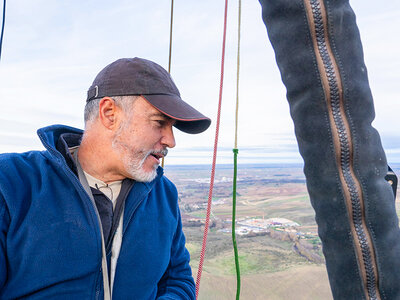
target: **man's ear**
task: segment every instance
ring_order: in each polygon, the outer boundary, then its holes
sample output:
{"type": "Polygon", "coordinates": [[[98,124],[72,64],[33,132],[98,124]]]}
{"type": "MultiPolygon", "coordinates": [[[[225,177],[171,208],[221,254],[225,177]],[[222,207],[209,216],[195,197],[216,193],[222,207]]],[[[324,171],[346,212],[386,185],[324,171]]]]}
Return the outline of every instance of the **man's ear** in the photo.
{"type": "Polygon", "coordinates": [[[112,98],[108,97],[105,97],[100,100],[99,105],[99,119],[103,126],[111,130],[112,130],[116,128],[117,117],[118,113],[118,108],[115,103],[115,102],[112,98]]]}

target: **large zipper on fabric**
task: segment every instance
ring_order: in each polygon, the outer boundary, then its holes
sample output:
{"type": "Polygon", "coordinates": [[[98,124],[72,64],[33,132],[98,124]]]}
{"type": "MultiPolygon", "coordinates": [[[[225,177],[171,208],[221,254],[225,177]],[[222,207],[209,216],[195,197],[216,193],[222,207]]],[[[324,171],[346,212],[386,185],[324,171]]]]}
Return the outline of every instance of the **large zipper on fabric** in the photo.
{"type": "Polygon", "coordinates": [[[353,164],[353,151],[352,138],[349,123],[344,108],[343,89],[338,66],[332,51],[328,37],[327,16],[323,0],[304,0],[309,26],[318,67],[326,99],[334,146],[339,175],[348,213],[352,235],[364,288],[364,292],[367,299],[376,300],[381,300],[378,285],[378,276],[376,259],[371,237],[366,225],[365,218],[364,201],[360,182],[355,175],[353,164]]]}

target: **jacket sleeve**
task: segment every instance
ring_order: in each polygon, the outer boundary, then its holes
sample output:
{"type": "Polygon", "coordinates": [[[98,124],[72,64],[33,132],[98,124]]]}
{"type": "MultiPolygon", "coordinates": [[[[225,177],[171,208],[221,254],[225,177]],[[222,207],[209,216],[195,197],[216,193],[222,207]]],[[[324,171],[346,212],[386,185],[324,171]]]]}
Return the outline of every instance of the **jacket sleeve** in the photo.
{"type": "Polygon", "coordinates": [[[191,268],[189,264],[190,259],[190,255],[188,251],[185,247],[185,237],[182,230],[182,225],[180,213],[178,208],[178,223],[171,248],[171,257],[169,265],[165,273],[158,284],[157,300],[176,299],[195,299],[195,284],[192,275],[191,268]]]}
{"type": "Polygon", "coordinates": [[[1,290],[5,284],[7,278],[6,259],[6,242],[7,230],[10,219],[7,211],[5,202],[3,197],[0,193],[0,292],[1,290]]]}

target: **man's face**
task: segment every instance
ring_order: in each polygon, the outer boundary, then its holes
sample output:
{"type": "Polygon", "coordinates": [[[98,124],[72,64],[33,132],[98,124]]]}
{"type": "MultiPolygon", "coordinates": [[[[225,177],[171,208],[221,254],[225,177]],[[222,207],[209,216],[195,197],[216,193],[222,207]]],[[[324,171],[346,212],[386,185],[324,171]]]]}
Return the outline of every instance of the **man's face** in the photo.
{"type": "Polygon", "coordinates": [[[127,176],[137,181],[146,182],[152,181],[157,175],[156,170],[162,158],[167,155],[167,148],[174,148],[175,142],[172,127],[175,121],[169,118],[157,110],[142,97],[140,97],[134,102],[131,114],[122,112],[122,119],[119,127],[116,131],[112,142],[112,146],[121,160],[124,170],[127,176]]]}

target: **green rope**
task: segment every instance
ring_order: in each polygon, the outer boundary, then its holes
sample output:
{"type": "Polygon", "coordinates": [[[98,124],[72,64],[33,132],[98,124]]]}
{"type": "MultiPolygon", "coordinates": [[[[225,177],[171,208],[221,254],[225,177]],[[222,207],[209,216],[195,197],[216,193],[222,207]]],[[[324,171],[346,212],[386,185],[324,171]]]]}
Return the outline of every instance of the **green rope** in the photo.
{"type": "Polygon", "coordinates": [[[237,70],[236,93],[236,100],[235,123],[235,137],[233,153],[234,153],[234,164],[233,187],[233,193],[232,216],[232,239],[234,251],[236,272],[237,284],[236,296],[236,300],[239,300],[240,296],[240,288],[241,284],[240,273],[239,259],[237,246],[236,239],[235,224],[236,226],[236,198],[237,194],[236,190],[237,184],[237,161],[238,151],[237,147],[238,127],[238,121],[239,99],[239,80],[240,58],[241,22],[241,0],[238,0],[238,37],[237,60],[237,70]]]}
{"type": "Polygon", "coordinates": [[[238,149],[234,148],[236,149],[233,149],[234,157],[234,166],[233,187],[233,195],[232,216],[232,237],[234,252],[237,281],[236,300],[239,300],[240,294],[240,272],[239,261],[237,245],[236,240],[235,228],[236,210],[236,197],[237,191],[236,193],[237,177],[237,163],[238,149]]]}

